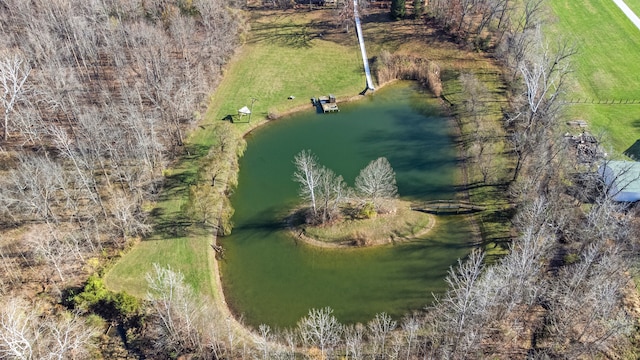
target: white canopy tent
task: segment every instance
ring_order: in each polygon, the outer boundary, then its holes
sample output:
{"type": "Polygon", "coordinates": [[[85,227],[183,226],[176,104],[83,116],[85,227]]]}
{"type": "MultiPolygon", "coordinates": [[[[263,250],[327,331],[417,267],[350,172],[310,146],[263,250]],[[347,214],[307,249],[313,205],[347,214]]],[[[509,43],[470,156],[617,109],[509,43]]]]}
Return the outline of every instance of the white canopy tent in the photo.
{"type": "Polygon", "coordinates": [[[238,114],[241,116],[248,115],[252,114],[251,113],[250,109],[246,106],[245,106],[238,110],[238,114]]]}

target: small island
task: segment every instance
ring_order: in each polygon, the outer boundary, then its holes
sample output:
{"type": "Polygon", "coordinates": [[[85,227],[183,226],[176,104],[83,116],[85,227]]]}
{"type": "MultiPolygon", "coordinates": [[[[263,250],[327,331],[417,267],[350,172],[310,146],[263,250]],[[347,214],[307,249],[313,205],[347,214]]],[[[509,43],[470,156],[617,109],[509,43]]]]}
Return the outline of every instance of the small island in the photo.
{"type": "Polygon", "coordinates": [[[411,205],[408,201],[398,200],[395,172],[386,158],[381,157],[369,163],[356,178],[353,188],[348,187],[342,177],[318,163],[316,156],[306,149],[295,156],[294,161],[296,168],[293,179],[300,184],[299,195],[306,203],[294,211],[286,221],[294,237],[312,245],[323,247],[362,247],[389,244],[414,239],[427,233],[435,224],[435,217],[426,213],[412,210],[411,205]]]}
{"type": "Polygon", "coordinates": [[[297,211],[291,215],[289,223],[291,235],[297,240],[313,246],[332,248],[366,247],[392,244],[407,241],[421,237],[428,233],[436,224],[435,216],[424,212],[412,210],[410,201],[392,200],[396,210],[391,212],[378,214],[370,218],[365,218],[353,216],[344,216],[330,223],[313,225],[304,223],[304,217],[297,211]]]}

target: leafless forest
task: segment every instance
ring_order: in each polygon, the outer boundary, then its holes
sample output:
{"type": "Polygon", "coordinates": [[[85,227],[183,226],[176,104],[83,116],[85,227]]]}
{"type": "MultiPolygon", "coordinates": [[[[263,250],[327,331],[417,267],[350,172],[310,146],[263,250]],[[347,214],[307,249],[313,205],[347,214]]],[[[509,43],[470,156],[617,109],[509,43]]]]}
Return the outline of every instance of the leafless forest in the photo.
{"type": "MultiPolygon", "coordinates": [[[[86,281],[97,255],[124,248],[130,239],[151,231],[143,208],[159,194],[164,166],[182,152],[184,136],[199,116],[243,30],[243,20],[235,6],[223,0],[0,0],[0,73],[3,138],[0,147],[0,302],[0,357],[9,359],[160,358],[250,359],[430,359],[521,358],[544,359],[638,358],[639,300],[632,278],[639,259],[637,209],[614,202],[594,171],[599,159],[580,160],[558,130],[563,114],[561,98],[575,48],[569,43],[543,38],[539,27],[544,18],[544,0],[426,1],[425,13],[464,46],[489,49],[501,64],[509,98],[503,117],[515,169],[504,186],[514,207],[509,254],[489,262],[479,249],[450,270],[447,280],[450,289],[425,309],[395,321],[383,312],[366,324],[341,325],[328,308],[311,310],[293,329],[277,330],[264,325],[250,333],[238,333],[215,308],[187,285],[179,271],[157,267],[147,276],[150,292],[143,304],[126,294],[109,294],[99,278],[90,277],[83,293],[69,297],[63,286],[86,281]],[[105,338],[94,315],[125,326],[124,341],[105,338]],[[75,311],[64,309],[71,302],[75,311]]],[[[461,74],[460,82],[469,99],[455,108],[458,114],[482,113],[482,86],[472,74],[461,74]]],[[[471,162],[483,172],[486,185],[493,181],[488,163],[491,157],[480,152],[471,162]]],[[[478,139],[490,139],[478,124],[478,139]]]]}
{"type": "Polygon", "coordinates": [[[94,331],[75,315],[48,308],[34,294],[60,297],[62,285],[85,280],[95,256],[124,248],[130,238],[146,234],[150,229],[143,207],[157,195],[161,185],[162,171],[171,160],[183,150],[183,137],[205,108],[207,98],[219,79],[223,67],[237,45],[244,21],[230,5],[216,0],[173,1],[87,0],[61,0],[45,1],[1,0],[0,8],[0,107],[3,111],[0,171],[0,220],[3,231],[0,243],[0,292],[4,306],[0,326],[0,358],[86,358],[94,331]]]}

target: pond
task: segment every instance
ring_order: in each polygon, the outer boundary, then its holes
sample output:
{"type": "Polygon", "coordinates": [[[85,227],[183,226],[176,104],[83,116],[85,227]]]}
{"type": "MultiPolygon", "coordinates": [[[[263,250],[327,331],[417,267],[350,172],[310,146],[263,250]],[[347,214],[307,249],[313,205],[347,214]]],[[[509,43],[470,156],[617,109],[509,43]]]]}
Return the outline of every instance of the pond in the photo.
{"type": "Polygon", "coordinates": [[[361,169],[377,157],[386,156],[396,173],[399,193],[402,199],[416,200],[453,199],[457,161],[450,120],[445,117],[438,102],[409,82],[401,82],[379,90],[357,102],[340,104],[340,113],[319,114],[311,110],[269,123],[248,136],[248,148],[240,163],[239,184],[231,199],[235,209],[233,234],[220,240],[225,248],[225,259],[221,262],[222,278],[226,299],[235,313],[242,316],[245,322],[254,326],[264,323],[274,327],[292,326],[312,308],[331,306],[337,318],[343,323],[366,322],[379,312],[386,312],[397,318],[414,310],[421,310],[433,300],[432,294],[445,290],[444,279],[449,268],[470,251],[471,233],[466,219],[461,216],[437,217],[437,226],[422,238],[401,244],[359,249],[321,249],[307,246],[287,234],[283,221],[293,207],[300,204],[297,184],[292,179],[294,171],[293,158],[301,150],[308,149],[318,156],[319,163],[342,175],[350,187],[361,169]]]}

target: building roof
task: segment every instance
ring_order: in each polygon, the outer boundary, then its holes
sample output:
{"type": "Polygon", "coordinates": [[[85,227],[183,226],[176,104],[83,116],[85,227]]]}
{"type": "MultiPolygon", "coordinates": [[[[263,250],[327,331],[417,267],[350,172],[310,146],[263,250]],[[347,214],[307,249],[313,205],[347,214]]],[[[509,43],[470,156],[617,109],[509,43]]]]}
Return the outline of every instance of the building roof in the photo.
{"type": "Polygon", "coordinates": [[[622,202],[631,202],[640,201],[640,162],[632,161],[608,161],[600,167],[598,171],[603,177],[603,179],[608,189],[609,194],[612,195],[614,200],[622,202]]]}

